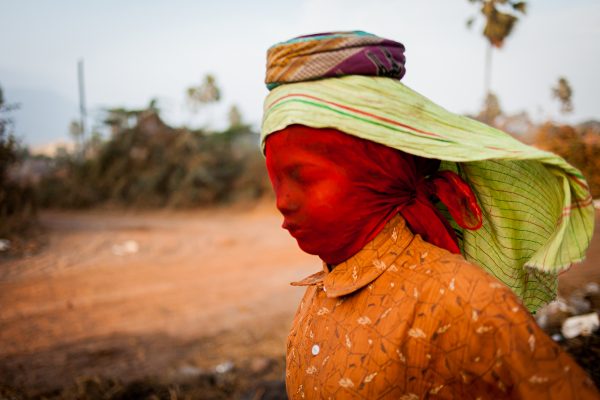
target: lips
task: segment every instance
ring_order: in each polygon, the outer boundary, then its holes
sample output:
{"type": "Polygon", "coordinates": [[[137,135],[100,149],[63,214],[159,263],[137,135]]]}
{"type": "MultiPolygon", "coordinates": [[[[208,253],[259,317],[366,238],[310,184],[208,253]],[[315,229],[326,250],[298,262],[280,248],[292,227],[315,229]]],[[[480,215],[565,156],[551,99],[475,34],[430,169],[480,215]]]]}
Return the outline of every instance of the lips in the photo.
{"type": "Polygon", "coordinates": [[[284,221],[282,225],[282,228],[288,230],[291,235],[294,236],[300,232],[301,232],[301,229],[299,225],[294,224],[287,221],[284,221]]]}
{"type": "Polygon", "coordinates": [[[282,223],[282,228],[287,230],[290,231],[298,229],[298,226],[294,224],[284,220],[283,225],[282,223]]]}

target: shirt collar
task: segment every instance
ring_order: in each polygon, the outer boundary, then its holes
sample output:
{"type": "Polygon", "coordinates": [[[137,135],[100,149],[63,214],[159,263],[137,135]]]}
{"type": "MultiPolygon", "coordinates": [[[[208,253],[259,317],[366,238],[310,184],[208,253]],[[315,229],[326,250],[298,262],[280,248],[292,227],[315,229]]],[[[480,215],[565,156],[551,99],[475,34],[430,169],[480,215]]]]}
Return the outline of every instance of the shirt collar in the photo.
{"type": "Polygon", "coordinates": [[[328,297],[338,297],[352,293],[368,285],[389,268],[395,267],[394,263],[408,246],[414,237],[401,216],[396,215],[388,222],[380,233],[357,253],[347,260],[335,266],[331,272],[323,262],[323,271],[318,272],[298,282],[292,282],[292,286],[313,286],[322,287],[328,297]]]}

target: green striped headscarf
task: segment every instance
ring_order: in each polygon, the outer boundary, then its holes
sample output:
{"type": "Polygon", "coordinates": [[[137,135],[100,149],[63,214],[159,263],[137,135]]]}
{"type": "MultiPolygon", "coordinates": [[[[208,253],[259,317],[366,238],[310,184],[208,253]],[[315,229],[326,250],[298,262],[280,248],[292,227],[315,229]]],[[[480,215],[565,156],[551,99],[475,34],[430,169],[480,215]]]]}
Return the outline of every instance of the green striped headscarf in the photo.
{"type": "Polygon", "coordinates": [[[443,160],[441,168],[457,172],[472,188],[483,211],[483,227],[477,231],[461,230],[457,225],[461,250],[466,259],[481,266],[514,290],[530,310],[534,311],[555,297],[558,273],[583,260],[593,232],[594,210],[587,183],[581,173],[557,155],[523,144],[504,132],[469,118],[451,113],[396,80],[384,77],[350,75],[342,77],[286,84],[272,90],[265,101],[261,140],[263,148],[266,136],[293,124],[300,124],[316,128],[332,128],[419,156],[443,160]]]}

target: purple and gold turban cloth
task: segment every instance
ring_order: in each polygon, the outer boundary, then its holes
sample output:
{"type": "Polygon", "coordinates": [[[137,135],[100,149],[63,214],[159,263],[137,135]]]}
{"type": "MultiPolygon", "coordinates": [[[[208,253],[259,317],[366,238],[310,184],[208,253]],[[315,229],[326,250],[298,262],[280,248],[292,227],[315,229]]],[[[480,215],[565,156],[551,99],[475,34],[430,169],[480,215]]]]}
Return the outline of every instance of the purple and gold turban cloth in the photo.
{"type": "Polygon", "coordinates": [[[404,46],[398,42],[382,38],[372,34],[360,31],[325,33],[298,37],[272,46],[267,52],[267,70],[266,83],[268,88],[272,89],[282,84],[350,75],[358,75],[388,77],[399,80],[405,75],[405,65],[404,46]]]}

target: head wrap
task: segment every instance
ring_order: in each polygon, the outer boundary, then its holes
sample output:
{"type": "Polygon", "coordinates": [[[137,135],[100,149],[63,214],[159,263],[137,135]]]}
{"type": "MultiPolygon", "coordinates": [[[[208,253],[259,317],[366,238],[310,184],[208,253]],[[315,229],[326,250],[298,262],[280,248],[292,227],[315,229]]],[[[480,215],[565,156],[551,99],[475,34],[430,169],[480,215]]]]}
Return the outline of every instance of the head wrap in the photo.
{"type": "Polygon", "coordinates": [[[348,75],[343,77],[285,84],[272,90],[266,99],[261,136],[262,144],[269,135],[295,123],[315,128],[334,128],[348,134],[388,146],[414,155],[442,160],[440,169],[456,172],[472,189],[482,210],[483,227],[475,231],[464,230],[450,222],[459,233],[459,248],[466,259],[482,267],[512,289],[530,310],[535,310],[555,297],[558,273],[583,259],[594,229],[594,210],[588,186],[582,174],[559,156],[524,144],[504,132],[474,120],[449,112],[396,80],[373,76],[348,75]]]}
{"type": "MultiPolygon", "coordinates": [[[[470,188],[457,174],[449,171],[438,171],[440,161],[411,155],[377,143],[347,135],[334,129],[317,129],[293,124],[268,139],[267,166],[274,182],[278,173],[273,166],[286,165],[286,160],[301,160],[304,154],[323,158],[344,170],[343,176],[322,169],[317,180],[328,179],[332,185],[343,187],[346,180],[351,184],[347,191],[333,191],[334,197],[326,197],[333,207],[310,209],[310,216],[303,206],[283,204],[280,208],[286,220],[284,224],[296,224],[300,221],[332,221],[331,233],[312,228],[301,238],[297,238],[300,244],[304,243],[329,264],[339,264],[355,254],[377,235],[389,220],[399,213],[403,216],[413,233],[420,234],[426,241],[455,253],[460,253],[456,236],[445,216],[439,212],[432,202],[439,200],[447,207],[458,225],[466,229],[478,229],[481,225],[481,211],[470,188]]],[[[287,196],[288,187],[274,183],[277,199],[287,196]]],[[[297,183],[301,192],[307,193],[313,182],[300,179],[297,183]]],[[[323,198],[322,194],[310,192],[313,198],[323,198]]]]}
{"type": "Polygon", "coordinates": [[[386,39],[364,32],[337,32],[303,36],[275,45],[268,50],[267,57],[267,75],[266,80],[267,86],[271,89],[281,84],[339,76],[352,75],[383,76],[400,80],[405,74],[405,65],[404,46],[400,43],[386,39]]]}

